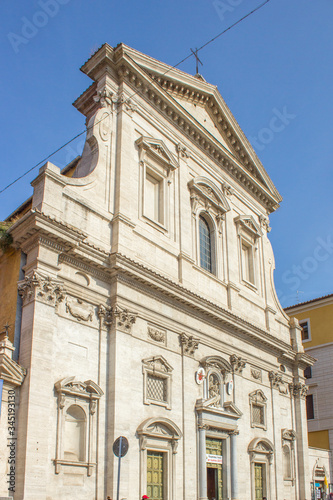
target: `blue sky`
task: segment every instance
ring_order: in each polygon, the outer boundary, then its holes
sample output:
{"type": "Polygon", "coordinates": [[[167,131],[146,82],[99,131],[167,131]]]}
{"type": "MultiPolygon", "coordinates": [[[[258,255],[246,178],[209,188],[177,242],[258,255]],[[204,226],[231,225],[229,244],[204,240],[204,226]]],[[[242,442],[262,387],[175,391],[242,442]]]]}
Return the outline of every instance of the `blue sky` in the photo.
{"type": "MultiPolygon", "coordinates": [[[[253,144],[260,159],[284,199],[279,210],[271,216],[272,231],[269,236],[274,248],[276,261],[275,281],[281,303],[285,306],[333,292],[333,233],[332,224],[333,100],[332,96],[333,0],[271,0],[267,5],[204,49],[199,54],[204,64],[200,71],[206,80],[216,85],[247,136],[253,144]],[[280,127],[273,127],[274,117],[283,115],[280,127]]],[[[196,0],[170,1],[56,0],[23,1],[3,0],[0,25],[1,91],[1,189],[84,129],[84,117],[70,105],[91,83],[78,69],[100,45],[107,42],[114,47],[120,41],[173,66],[187,55],[191,48],[198,47],[260,4],[264,0],[196,0]]],[[[37,169],[0,195],[0,219],[4,219],[33,192],[29,182],[38,174],[37,169]]],[[[50,160],[62,167],[82,151],[83,141],[82,136],[50,160]]],[[[195,61],[190,60],[179,67],[184,71],[195,74],[195,61]]]]}

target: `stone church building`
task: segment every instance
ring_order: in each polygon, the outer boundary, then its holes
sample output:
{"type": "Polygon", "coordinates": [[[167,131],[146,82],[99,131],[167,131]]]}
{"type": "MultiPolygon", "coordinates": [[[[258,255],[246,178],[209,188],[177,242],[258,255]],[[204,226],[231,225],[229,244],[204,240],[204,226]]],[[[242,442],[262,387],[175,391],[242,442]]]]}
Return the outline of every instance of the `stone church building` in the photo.
{"type": "Polygon", "coordinates": [[[310,500],[310,482],[307,452],[304,370],[314,360],[303,352],[300,324],[283,313],[273,284],[274,256],[268,237],[270,215],[282,199],[216,87],[206,82],[200,75],[192,76],[121,44],[114,48],[105,44],[80,68],[93,82],[73,104],[86,118],[88,131],[83,154],[63,170],[48,162],[33,182],[33,197],[17,210],[9,232],[15,261],[15,329],[0,336],[0,375],[3,380],[1,427],[0,497],[22,500],[103,500],[117,497],[118,460],[113,453],[113,442],[121,435],[128,439],[129,449],[121,464],[120,499],[139,500],[145,493],[153,500],[262,500],[310,500]],[[8,423],[14,415],[15,427],[8,423]]]}

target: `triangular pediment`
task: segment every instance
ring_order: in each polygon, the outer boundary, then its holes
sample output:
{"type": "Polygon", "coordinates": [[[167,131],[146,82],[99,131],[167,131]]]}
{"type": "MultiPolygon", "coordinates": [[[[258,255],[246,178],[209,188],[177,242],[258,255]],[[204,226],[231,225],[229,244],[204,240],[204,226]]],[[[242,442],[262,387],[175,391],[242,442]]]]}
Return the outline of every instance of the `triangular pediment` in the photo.
{"type": "Polygon", "coordinates": [[[262,390],[258,389],[259,390],[254,391],[249,394],[250,401],[256,403],[264,403],[268,400],[262,390]]]}
{"type": "Polygon", "coordinates": [[[236,417],[241,417],[243,414],[237,407],[233,402],[229,401],[230,402],[225,402],[223,406],[224,410],[225,410],[232,415],[236,417]]]}
{"type": "Polygon", "coordinates": [[[210,202],[217,209],[225,212],[230,210],[230,206],[221,190],[217,187],[215,183],[208,179],[203,177],[198,177],[191,180],[188,184],[191,194],[198,194],[202,197],[210,202]]]}
{"type": "Polygon", "coordinates": [[[116,48],[111,48],[108,44],[104,44],[84,65],[81,70],[96,81],[101,81],[101,66],[107,73],[109,68],[118,73],[120,79],[124,80],[133,92],[133,96],[140,96],[149,102],[153,108],[170,122],[175,125],[188,140],[195,143],[203,152],[215,162],[265,207],[269,213],[275,210],[282,199],[260,161],[216,87],[201,79],[188,74],[141,53],[123,44],[119,44],[116,48]]]}
{"type": "Polygon", "coordinates": [[[166,360],[163,356],[154,356],[156,357],[147,358],[143,360],[142,359],[143,366],[144,365],[148,368],[154,371],[169,373],[173,371],[172,367],[166,360]]]}
{"type": "Polygon", "coordinates": [[[143,149],[158,160],[159,160],[166,164],[169,168],[174,169],[178,167],[178,164],[174,156],[166,146],[162,140],[149,137],[141,136],[136,142],[137,146],[142,149],[143,149]]]}
{"type": "Polygon", "coordinates": [[[250,233],[254,238],[256,238],[262,235],[262,232],[258,224],[253,217],[254,216],[248,215],[239,215],[234,219],[236,224],[239,228],[241,228],[246,232],[250,233]]]}

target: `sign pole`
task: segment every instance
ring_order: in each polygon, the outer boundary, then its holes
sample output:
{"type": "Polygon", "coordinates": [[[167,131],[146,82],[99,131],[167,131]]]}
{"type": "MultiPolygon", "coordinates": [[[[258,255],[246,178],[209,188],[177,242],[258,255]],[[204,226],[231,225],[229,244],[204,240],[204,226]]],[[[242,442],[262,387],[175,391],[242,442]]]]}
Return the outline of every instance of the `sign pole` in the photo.
{"type": "Polygon", "coordinates": [[[120,452],[119,453],[118,470],[118,474],[117,491],[117,500],[119,500],[119,494],[120,476],[121,462],[121,458],[122,452],[121,454],[122,446],[122,436],[120,436],[119,448],[120,452]]]}

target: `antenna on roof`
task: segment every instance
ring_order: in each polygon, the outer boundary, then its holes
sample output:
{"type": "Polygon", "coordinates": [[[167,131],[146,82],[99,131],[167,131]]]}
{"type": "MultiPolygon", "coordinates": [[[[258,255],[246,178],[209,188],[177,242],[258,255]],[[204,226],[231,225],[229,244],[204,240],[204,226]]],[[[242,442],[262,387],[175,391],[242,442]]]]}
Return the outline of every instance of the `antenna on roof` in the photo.
{"type": "Polygon", "coordinates": [[[192,48],[190,49],[194,56],[196,60],[196,74],[199,74],[198,67],[199,62],[202,66],[203,64],[199,58],[198,55],[198,49],[196,48],[195,52],[192,48]]]}
{"type": "Polygon", "coordinates": [[[299,294],[303,293],[305,292],[297,290],[296,292],[297,296],[297,305],[300,301],[299,298],[299,294]]]}

